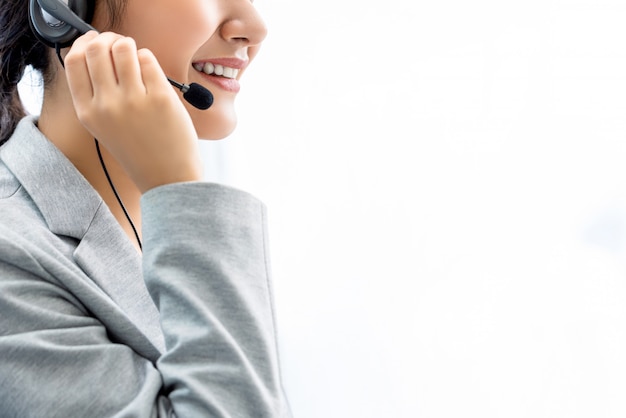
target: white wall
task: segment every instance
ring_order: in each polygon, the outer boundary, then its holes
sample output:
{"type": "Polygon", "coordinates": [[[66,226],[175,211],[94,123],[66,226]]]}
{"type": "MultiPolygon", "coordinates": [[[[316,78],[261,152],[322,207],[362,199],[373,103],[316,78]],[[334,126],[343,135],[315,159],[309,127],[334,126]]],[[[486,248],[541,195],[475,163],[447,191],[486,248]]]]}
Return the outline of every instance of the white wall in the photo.
{"type": "Polygon", "coordinates": [[[286,383],[298,418],[393,417],[626,417],[626,17],[624,0],[436,1],[315,1],[257,0],[271,30],[255,68],[248,73],[240,102],[242,126],[227,145],[232,153],[231,181],[261,196],[270,207],[273,258],[286,383]]]}
{"type": "Polygon", "coordinates": [[[275,289],[286,385],[297,418],[512,417],[626,417],[626,25],[626,3],[622,0],[432,1],[256,0],[271,30],[264,49],[246,75],[239,103],[241,125],[232,138],[218,144],[205,144],[210,177],[246,189],[262,198],[269,206],[275,289]]]}

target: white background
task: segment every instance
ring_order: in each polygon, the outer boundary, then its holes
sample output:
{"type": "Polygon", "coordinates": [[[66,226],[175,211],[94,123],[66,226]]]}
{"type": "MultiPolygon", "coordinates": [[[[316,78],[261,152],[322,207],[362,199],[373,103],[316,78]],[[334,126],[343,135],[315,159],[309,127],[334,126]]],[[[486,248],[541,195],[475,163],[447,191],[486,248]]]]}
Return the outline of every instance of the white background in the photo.
{"type": "Polygon", "coordinates": [[[210,179],[241,187],[262,198],[269,207],[272,259],[285,384],[296,418],[513,417],[626,417],[626,2],[622,0],[485,0],[389,1],[321,0],[314,1],[256,0],[271,30],[265,46],[245,77],[239,102],[240,126],[232,137],[217,144],[204,144],[210,179]]]}

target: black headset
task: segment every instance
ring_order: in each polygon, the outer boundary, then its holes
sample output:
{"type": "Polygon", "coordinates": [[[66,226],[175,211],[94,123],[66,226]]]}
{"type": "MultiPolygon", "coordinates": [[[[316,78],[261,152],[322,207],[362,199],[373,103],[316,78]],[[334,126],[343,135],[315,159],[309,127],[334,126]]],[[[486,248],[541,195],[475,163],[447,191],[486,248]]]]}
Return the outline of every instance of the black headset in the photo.
{"type": "MultiPolygon", "coordinates": [[[[90,25],[93,18],[95,6],[95,0],[29,0],[29,22],[33,32],[43,43],[56,49],[57,55],[63,65],[60,49],[71,45],[78,37],[92,30],[98,31],[90,25]]],[[[209,109],[213,102],[213,96],[210,91],[198,83],[184,84],[167,77],[170,84],[180,90],[183,94],[183,98],[193,106],[201,110],[209,109]]]]}
{"type": "MultiPolygon", "coordinates": [[[[29,23],[34,34],[45,44],[51,47],[63,48],[71,45],[81,34],[79,30],[67,23],[54,17],[43,9],[40,5],[40,0],[29,0],[29,23]]],[[[71,11],[84,23],[88,24],[92,22],[95,6],[95,0],[59,0],[51,3],[62,3],[68,6],[71,11]]]]}

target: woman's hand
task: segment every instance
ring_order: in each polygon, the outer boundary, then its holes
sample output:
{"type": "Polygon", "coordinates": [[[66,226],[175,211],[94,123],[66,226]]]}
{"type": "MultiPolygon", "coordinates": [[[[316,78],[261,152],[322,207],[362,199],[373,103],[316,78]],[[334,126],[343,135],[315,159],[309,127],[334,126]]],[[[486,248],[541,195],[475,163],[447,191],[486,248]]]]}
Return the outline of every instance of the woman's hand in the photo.
{"type": "Polygon", "coordinates": [[[89,32],[76,41],[65,58],[66,74],[75,109],[79,120],[92,135],[104,146],[122,166],[142,193],[157,186],[176,182],[200,180],[202,175],[202,165],[199,158],[196,132],[190,117],[175,91],[168,82],[154,55],[147,49],[138,50],[133,39],[112,33],[89,32]]]}

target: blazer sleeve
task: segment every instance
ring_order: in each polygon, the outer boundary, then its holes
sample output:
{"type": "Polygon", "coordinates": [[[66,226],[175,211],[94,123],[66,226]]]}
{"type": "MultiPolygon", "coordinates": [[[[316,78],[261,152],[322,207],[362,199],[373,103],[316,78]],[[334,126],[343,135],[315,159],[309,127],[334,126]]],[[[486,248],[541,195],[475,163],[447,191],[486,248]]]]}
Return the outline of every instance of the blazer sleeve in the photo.
{"type": "Polygon", "coordinates": [[[112,341],[107,330],[81,303],[79,298],[54,282],[54,272],[39,270],[34,259],[28,269],[11,262],[11,251],[21,258],[20,245],[11,245],[0,261],[0,408],[5,417],[47,417],[88,416],[109,417],[291,417],[281,382],[269,275],[264,205],[246,193],[218,185],[202,183],[183,183],[155,188],[142,196],[143,268],[145,283],[159,311],[166,349],[155,364],[126,346],[112,341]]]}

